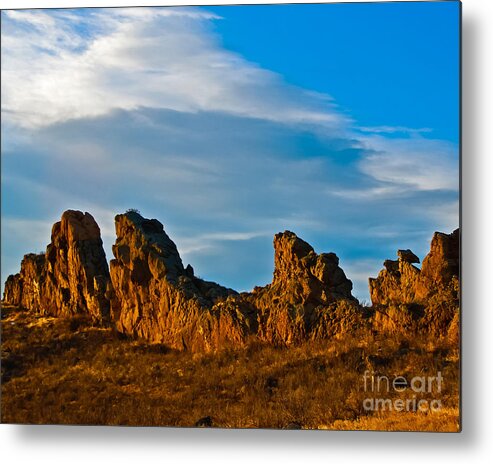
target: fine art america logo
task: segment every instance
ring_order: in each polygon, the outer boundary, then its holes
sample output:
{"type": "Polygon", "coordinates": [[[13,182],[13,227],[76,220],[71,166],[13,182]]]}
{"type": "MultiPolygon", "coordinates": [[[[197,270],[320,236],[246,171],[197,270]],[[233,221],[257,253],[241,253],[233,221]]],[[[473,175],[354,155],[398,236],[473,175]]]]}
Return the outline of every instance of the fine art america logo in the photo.
{"type": "Polygon", "coordinates": [[[440,394],[443,386],[443,377],[439,370],[436,376],[417,376],[413,377],[409,380],[401,375],[390,377],[383,375],[377,375],[373,372],[366,370],[363,376],[364,391],[370,395],[363,400],[363,406],[366,411],[380,411],[431,412],[438,412],[441,408],[441,400],[433,396],[440,394]]]}

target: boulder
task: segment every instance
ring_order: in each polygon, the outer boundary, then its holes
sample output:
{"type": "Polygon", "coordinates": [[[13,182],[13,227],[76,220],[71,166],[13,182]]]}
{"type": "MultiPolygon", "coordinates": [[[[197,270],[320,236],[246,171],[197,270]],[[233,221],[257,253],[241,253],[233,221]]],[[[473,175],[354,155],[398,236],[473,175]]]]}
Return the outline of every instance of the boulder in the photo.
{"type": "Polygon", "coordinates": [[[402,261],[413,264],[414,263],[420,263],[420,259],[409,249],[405,249],[407,250],[398,250],[397,253],[399,260],[402,261]]]}

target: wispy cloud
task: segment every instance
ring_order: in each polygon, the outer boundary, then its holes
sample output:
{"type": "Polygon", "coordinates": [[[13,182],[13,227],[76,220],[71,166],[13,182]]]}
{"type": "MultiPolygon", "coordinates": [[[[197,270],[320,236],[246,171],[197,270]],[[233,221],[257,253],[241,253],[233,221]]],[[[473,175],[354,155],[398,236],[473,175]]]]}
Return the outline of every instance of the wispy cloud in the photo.
{"type": "Polygon", "coordinates": [[[427,191],[440,190],[446,190],[457,191],[459,180],[458,151],[456,146],[449,142],[422,138],[412,138],[402,139],[386,138],[379,136],[361,138],[362,143],[372,153],[364,157],[360,164],[362,172],[381,182],[386,182],[408,188],[427,191]]]}
{"type": "Polygon", "coordinates": [[[27,127],[37,127],[74,118],[101,116],[116,109],[133,110],[142,107],[171,109],[181,111],[221,111],[237,115],[294,123],[315,123],[330,126],[342,125],[346,119],[335,108],[329,96],[291,86],[284,82],[282,76],[251,63],[236,54],[221,48],[219,38],[212,32],[211,21],[218,20],[217,16],[202,10],[187,8],[88,10],[77,14],[14,11],[3,12],[2,31],[2,109],[6,120],[27,127]]]}
{"type": "Polygon", "coordinates": [[[424,133],[429,133],[433,131],[431,128],[412,128],[401,126],[376,126],[372,127],[358,126],[357,129],[358,130],[365,133],[386,134],[390,134],[401,133],[405,134],[418,135],[424,133]]]}

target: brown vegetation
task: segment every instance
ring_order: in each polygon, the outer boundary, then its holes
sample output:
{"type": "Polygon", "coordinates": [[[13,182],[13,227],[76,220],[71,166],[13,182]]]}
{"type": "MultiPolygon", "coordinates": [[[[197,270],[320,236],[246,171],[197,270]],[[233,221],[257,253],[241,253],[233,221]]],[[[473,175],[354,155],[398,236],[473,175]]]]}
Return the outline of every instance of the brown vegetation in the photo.
{"type": "MultiPolygon", "coordinates": [[[[92,424],[239,427],[453,431],[458,431],[459,362],[457,345],[446,339],[432,342],[424,337],[392,337],[376,334],[372,338],[359,334],[341,339],[312,342],[289,348],[281,348],[254,341],[239,349],[230,349],[215,353],[191,353],[172,350],[162,345],[126,338],[111,328],[97,327],[81,315],[73,318],[54,318],[12,308],[4,308],[2,322],[2,422],[41,424],[92,424]],[[381,375],[412,377],[418,375],[434,375],[440,370],[445,381],[439,397],[443,406],[439,411],[427,412],[365,411],[362,400],[373,394],[364,391],[363,376],[367,368],[381,375]]],[[[408,392],[382,395],[394,398],[411,396],[408,392]]],[[[422,393],[417,398],[430,398],[429,394],[422,393]]]]}

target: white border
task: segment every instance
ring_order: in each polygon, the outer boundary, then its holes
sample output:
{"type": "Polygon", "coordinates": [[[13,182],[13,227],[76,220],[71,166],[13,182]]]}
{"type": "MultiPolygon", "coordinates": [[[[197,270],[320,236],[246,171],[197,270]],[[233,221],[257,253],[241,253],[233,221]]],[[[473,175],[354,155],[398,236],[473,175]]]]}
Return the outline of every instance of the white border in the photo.
{"type": "MultiPolygon", "coordinates": [[[[493,2],[489,0],[463,0],[463,340],[463,432],[459,434],[287,431],[186,429],[35,426],[0,425],[0,459],[7,463],[31,462],[35,464],[64,462],[89,464],[93,462],[122,463],[192,462],[216,464],[234,462],[306,463],[310,462],[379,463],[392,461],[401,464],[421,462],[480,463],[490,462],[493,451],[492,427],[493,421],[492,399],[493,379],[492,345],[493,335],[492,252],[493,234],[492,207],[493,165],[492,122],[491,118],[492,92],[493,2]]],[[[0,0],[0,8],[99,6],[186,5],[187,1],[145,0],[74,0],[0,0]]],[[[196,0],[192,4],[226,4],[231,2],[217,0],[211,2],[196,0]]],[[[245,0],[241,3],[264,3],[245,0]]]]}

